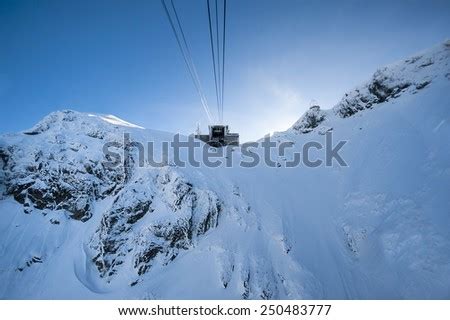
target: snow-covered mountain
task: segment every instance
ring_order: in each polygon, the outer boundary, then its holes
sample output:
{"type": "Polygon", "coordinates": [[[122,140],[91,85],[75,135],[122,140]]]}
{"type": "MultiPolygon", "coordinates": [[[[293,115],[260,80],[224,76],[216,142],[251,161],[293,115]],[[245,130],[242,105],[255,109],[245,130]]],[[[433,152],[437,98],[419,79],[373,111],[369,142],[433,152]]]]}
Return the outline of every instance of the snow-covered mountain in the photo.
{"type": "MultiPolygon", "coordinates": [[[[347,93],[335,107],[327,110],[314,106],[287,131],[274,134],[273,138],[279,142],[289,142],[295,147],[282,156],[272,154],[278,165],[274,169],[263,164],[250,168],[176,167],[171,160],[164,167],[140,166],[136,150],[124,144],[123,133],[129,133],[132,140],[161,146],[162,141],[172,141],[173,134],[144,129],[114,117],[65,111],[50,114],[28,131],[0,136],[0,298],[171,299],[196,298],[240,299],[365,298],[450,298],[450,41],[437,47],[379,70],[367,83],[347,93]],[[331,166],[285,168],[285,162],[308,141],[325,142],[327,132],[332,132],[334,141],[347,141],[341,153],[349,167],[331,166]],[[133,157],[116,168],[105,166],[103,148],[106,142],[116,142],[117,150],[128,147],[133,157]]],[[[237,162],[244,156],[235,148],[232,160],[237,162]]]]}

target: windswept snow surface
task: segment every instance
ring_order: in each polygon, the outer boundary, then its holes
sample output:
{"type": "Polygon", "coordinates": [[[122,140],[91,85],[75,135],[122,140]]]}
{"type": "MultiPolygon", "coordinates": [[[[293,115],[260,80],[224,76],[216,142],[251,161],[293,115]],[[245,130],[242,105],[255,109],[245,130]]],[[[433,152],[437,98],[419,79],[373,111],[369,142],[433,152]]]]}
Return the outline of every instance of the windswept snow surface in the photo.
{"type": "Polygon", "coordinates": [[[94,117],[98,117],[103,120],[114,125],[127,127],[144,129],[143,127],[130,123],[117,117],[113,115],[101,115],[89,114],[89,116],[94,117]]]}
{"type": "MultiPolygon", "coordinates": [[[[280,165],[273,169],[262,164],[254,168],[208,168],[178,167],[171,164],[160,168],[148,166],[138,167],[139,158],[113,169],[104,166],[103,144],[113,141],[123,145],[123,132],[129,133],[133,141],[152,142],[158,147],[162,141],[171,141],[173,134],[143,129],[112,116],[90,115],[71,111],[53,112],[29,131],[0,137],[0,284],[0,297],[5,299],[105,299],[109,298],[142,299],[450,299],[450,41],[440,46],[379,70],[367,83],[351,91],[332,109],[312,108],[287,131],[273,134],[277,142],[290,141],[295,147],[284,156],[272,155],[280,165]],[[325,142],[326,132],[333,132],[333,141],[347,140],[340,153],[349,167],[331,166],[284,168],[285,161],[308,141],[325,142]]],[[[243,157],[237,147],[233,152],[233,161],[238,162],[243,157]]],[[[314,156],[321,157],[320,149],[314,156]]]]}

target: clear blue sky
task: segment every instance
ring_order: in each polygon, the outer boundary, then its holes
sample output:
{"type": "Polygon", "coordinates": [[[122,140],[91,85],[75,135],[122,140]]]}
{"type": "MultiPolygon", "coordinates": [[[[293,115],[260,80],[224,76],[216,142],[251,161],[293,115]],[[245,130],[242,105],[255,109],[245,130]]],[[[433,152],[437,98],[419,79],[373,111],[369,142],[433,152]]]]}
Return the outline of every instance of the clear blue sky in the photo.
{"type": "MultiPolygon", "coordinates": [[[[81,111],[113,114],[144,127],[174,132],[191,133],[199,121],[205,128],[207,121],[159,0],[27,0],[0,0],[0,133],[18,131],[30,127],[51,111],[68,108],[81,111]]],[[[228,0],[228,19],[224,117],[234,130],[241,132],[243,140],[255,139],[270,131],[287,129],[315,99],[325,108],[331,108],[345,92],[368,78],[377,68],[439,43],[450,37],[450,0],[406,1],[378,1],[228,0]]],[[[175,0],[211,107],[216,110],[207,24],[206,0],[175,0]]]]}

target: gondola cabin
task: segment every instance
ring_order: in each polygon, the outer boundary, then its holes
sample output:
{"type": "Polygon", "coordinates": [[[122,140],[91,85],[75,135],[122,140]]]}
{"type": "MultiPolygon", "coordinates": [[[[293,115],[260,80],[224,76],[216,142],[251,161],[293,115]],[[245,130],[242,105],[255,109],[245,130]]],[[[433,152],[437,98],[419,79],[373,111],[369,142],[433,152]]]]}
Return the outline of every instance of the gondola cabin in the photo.
{"type": "Polygon", "coordinates": [[[196,135],[195,133],[195,138],[215,147],[227,146],[228,145],[235,146],[239,146],[239,133],[230,133],[228,125],[209,125],[209,134],[200,134],[198,131],[196,135]]]}

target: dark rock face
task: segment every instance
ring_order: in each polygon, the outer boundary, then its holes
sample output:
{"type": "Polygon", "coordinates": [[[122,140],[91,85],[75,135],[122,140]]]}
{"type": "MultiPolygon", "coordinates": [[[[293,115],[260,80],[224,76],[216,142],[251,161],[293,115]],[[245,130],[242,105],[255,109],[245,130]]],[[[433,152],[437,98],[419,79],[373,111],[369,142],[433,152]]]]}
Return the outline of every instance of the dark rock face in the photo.
{"type": "Polygon", "coordinates": [[[93,131],[106,136],[109,129],[112,138],[120,137],[115,128],[101,127],[82,118],[78,113],[71,111],[54,112],[48,116],[34,127],[26,132],[11,137],[5,136],[0,142],[0,164],[2,168],[0,190],[4,196],[13,196],[15,200],[23,204],[25,213],[30,213],[33,209],[46,210],[65,210],[72,219],[86,222],[92,215],[92,202],[118,192],[124,185],[126,173],[123,165],[116,168],[109,168],[103,164],[101,149],[102,143],[91,137],[93,131]]]}
{"type": "Polygon", "coordinates": [[[43,263],[43,259],[41,257],[37,256],[34,256],[32,257],[26,261],[25,262],[24,264],[16,268],[16,271],[23,272],[25,268],[29,268],[30,267],[34,264],[38,263],[39,264],[43,263]]]}
{"type": "Polygon", "coordinates": [[[386,101],[390,98],[394,97],[398,97],[402,90],[407,88],[412,84],[406,81],[402,81],[398,83],[392,83],[388,77],[382,74],[382,72],[377,72],[374,77],[373,81],[370,84],[368,88],[369,93],[374,96],[373,103],[381,103],[386,101]]]}
{"type": "Polygon", "coordinates": [[[120,265],[124,264],[127,259],[131,259],[133,268],[138,276],[148,272],[154,263],[167,264],[176,258],[180,250],[187,250],[192,246],[197,238],[212,228],[217,227],[221,205],[218,198],[213,192],[196,188],[173,169],[165,168],[152,177],[140,178],[128,184],[116,197],[110,209],[105,212],[100,226],[91,240],[89,246],[97,254],[92,258],[101,276],[110,281],[112,276],[116,274],[120,265]],[[148,184],[149,180],[154,183],[148,184]]]}
{"type": "Polygon", "coordinates": [[[32,207],[41,210],[47,209],[52,210],[66,210],[72,219],[86,221],[92,216],[91,207],[94,200],[101,199],[119,190],[123,184],[123,172],[121,168],[114,170],[106,168],[99,162],[88,161],[84,163],[78,163],[70,159],[64,151],[58,154],[41,150],[36,151],[27,157],[25,165],[22,157],[25,150],[21,150],[16,145],[7,149],[0,149],[3,165],[5,194],[13,196],[15,200],[24,205],[25,212],[29,213],[32,207]]]}
{"type": "Polygon", "coordinates": [[[376,105],[397,98],[404,93],[408,91],[415,93],[429,86],[433,81],[437,77],[448,72],[448,65],[445,61],[450,57],[449,42],[445,42],[433,55],[418,55],[407,59],[402,63],[382,68],[375,73],[367,84],[356,89],[348,93],[344,97],[334,108],[335,113],[342,118],[350,117],[360,111],[372,108],[376,105]]]}
{"type": "Polygon", "coordinates": [[[410,81],[402,79],[400,80],[393,78],[386,74],[386,69],[380,70],[375,73],[370,83],[365,87],[357,89],[349,94],[347,94],[335,108],[339,116],[345,118],[353,115],[359,111],[372,108],[374,105],[385,102],[393,98],[397,98],[408,88],[413,84],[410,81]]]}
{"type": "Polygon", "coordinates": [[[302,133],[306,133],[310,132],[315,128],[322,122],[325,120],[325,113],[321,110],[319,106],[313,106],[293,125],[292,129],[297,132],[302,133]]]}
{"type": "Polygon", "coordinates": [[[432,82],[430,81],[422,81],[424,82],[417,83],[415,87],[416,87],[417,90],[420,90],[424,88],[430,84],[432,82]]]}
{"type": "Polygon", "coordinates": [[[124,246],[129,239],[132,227],[136,223],[147,214],[150,214],[154,210],[151,206],[154,197],[153,193],[148,190],[142,189],[137,191],[138,183],[141,188],[144,182],[142,181],[136,181],[134,185],[121,191],[116,197],[111,207],[103,216],[99,227],[95,235],[96,241],[92,242],[92,247],[97,253],[92,259],[99,271],[102,277],[115,275],[118,266],[124,262],[123,259],[127,253],[124,246]]]}

